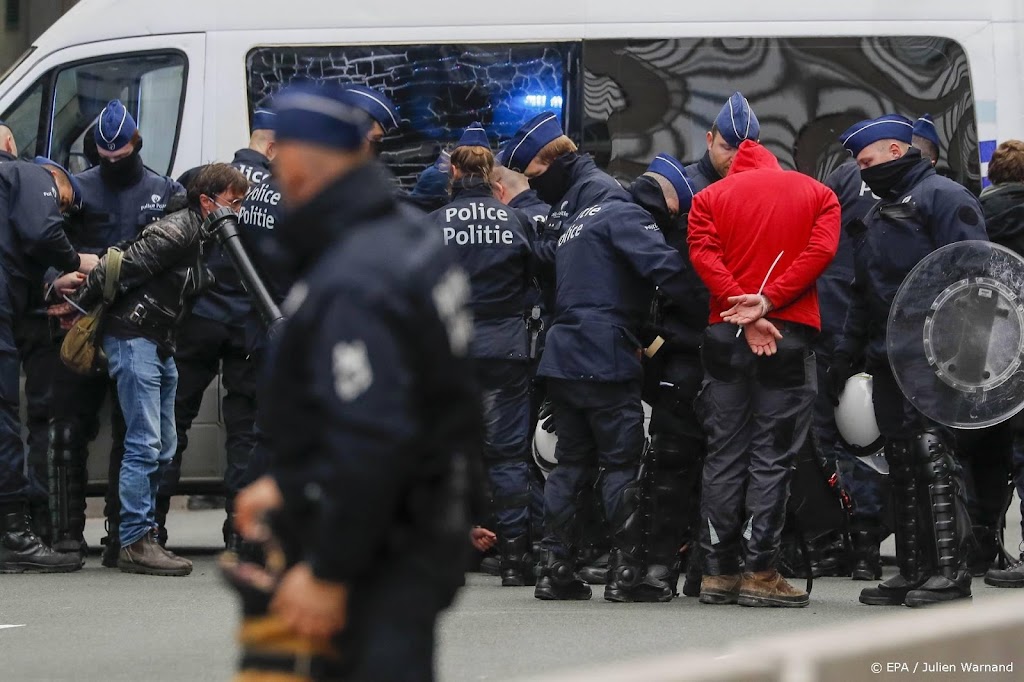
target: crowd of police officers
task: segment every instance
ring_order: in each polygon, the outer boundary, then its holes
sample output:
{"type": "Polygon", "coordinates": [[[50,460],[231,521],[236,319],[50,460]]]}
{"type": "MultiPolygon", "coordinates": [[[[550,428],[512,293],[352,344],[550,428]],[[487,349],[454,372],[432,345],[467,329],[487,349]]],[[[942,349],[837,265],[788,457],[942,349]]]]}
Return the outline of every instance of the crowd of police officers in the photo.
{"type": "MultiPolygon", "coordinates": [[[[690,263],[686,220],[695,196],[727,178],[739,148],[758,144],[759,121],[740,92],[729,98],[707,136],[707,153],[690,165],[659,153],[641,176],[625,184],[603,171],[565,135],[555,113],[544,112],[526,122],[495,154],[484,127],[476,122],[403,194],[375,158],[376,143],[402,125],[398,108],[374,88],[353,85],[287,88],[252,117],[250,144],[230,161],[252,184],[237,213],[246,252],[289,321],[270,335],[226,252],[214,247],[205,258],[214,280],[177,327],[176,456],[161,476],[154,532],[166,543],[164,521],[203,392],[220,371],[226,390],[223,407],[227,436],[225,543],[255,556],[251,541],[266,541],[263,513],[291,559],[272,606],[305,635],[332,635],[353,615],[339,648],[371,652],[352,669],[388,671],[399,661],[429,663],[433,622],[461,579],[463,545],[495,554],[502,586],[534,585],[539,600],[590,599],[592,584],[604,583],[607,601],[665,602],[681,591],[708,604],[805,605],[807,599],[757,599],[743,566],[726,570],[710,559],[721,541],[700,498],[709,443],[698,397],[708,382],[708,327],[737,326],[709,318],[709,289],[690,263]],[[556,465],[542,474],[530,452],[537,423],[557,435],[556,465]],[[473,529],[460,531],[460,501],[472,510],[473,529]],[[405,648],[391,663],[381,647],[402,639],[405,648]],[[387,617],[401,611],[407,620],[402,638],[387,617]],[[714,578],[728,578],[728,590],[701,590],[714,578]],[[653,407],[646,439],[641,398],[653,407]]],[[[856,124],[839,138],[852,157],[825,180],[843,207],[836,258],[816,282],[821,328],[805,358],[817,366],[807,381],[818,389],[809,444],[822,483],[838,468],[852,541],[838,571],[864,581],[882,578],[878,546],[890,528],[895,532],[899,575],[861,593],[863,603],[920,605],[969,597],[971,576],[993,569],[1002,585],[1024,583],[1024,570],[996,567],[998,518],[972,529],[967,500],[1007,494],[1007,476],[995,476],[995,492],[967,488],[955,433],[928,421],[909,404],[894,381],[884,349],[888,309],[903,278],[919,260],[944,243],[987,238],[981,205],[966,189],[934,172],[940,140],[927,114],[915,122],[894,115],[856,124]],[[889,468],[888,481],[843,447],[831,412],[850,376],[864,369],[874,377],[874,405],[889,468]]],[[[86,461],[110,378],[73,374],[58,359],[60,339],[45,310],[74,291],[107,248],[131,241],[149,223],[186,208],[183,197],[198,168],[173,181],[144,167],[141,134],[128,108],[115,99],[105,108],[85,140],[94,167],[75,176],[51,160],[20,161],[9,129],[0,124],[1,389],[0,472],[0,572],[73,571],[84,563],[86,461]],[[27,463],[17,414],[19,367],[24,367],[29,433],[27,463]]],[[[118,494],[109,486],[104,566],[117,566],[118,494]]],[[[738,507],[734,514],[777,538],[792,518],[779,512],[760,519],[738,507]]],[[[114,402],[110,481],[116,480],[125,426],[114,402]]],[[[759,349],[737,331],[729,354],[773,355],[774,340],[759,349]]],[[[753,320],[785,307],[752,290],[753,320]]],[[[796,460],[779,461],[784,501],[796,460]]],[[[810,570],[824,573],[826,548],[817,548],[810,570]]],[[[778,541],[766,566],[785,569],[778,541]]],[[[282,662],[253,654],[253,662],[274,668],[282,662]]],[[[768,270],[762,289],[786,272],[768,270]]],[[[792,430],[775,438],[804,440],[792,430]]]]}

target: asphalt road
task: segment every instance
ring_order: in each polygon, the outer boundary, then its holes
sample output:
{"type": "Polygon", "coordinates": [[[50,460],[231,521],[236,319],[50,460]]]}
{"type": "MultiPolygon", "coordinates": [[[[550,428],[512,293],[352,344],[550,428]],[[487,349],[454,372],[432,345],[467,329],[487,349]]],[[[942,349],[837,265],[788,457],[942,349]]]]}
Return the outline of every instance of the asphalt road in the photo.
{"type": "MultiPolygon", "coordinates": [[[[237,615],[236,601],[217,575],[214,552],[220,540],[221,512],[172,512],[169,524],[172,546],[196,561],[191,577],[161,578],[123,574],[100,566],[98,555],[91,555],[83,571],[65,575],[0,575],[0,679],[5,682],[74,680],[221,681],[231,678],[235,655],[233,636],[237,615]]],[[[854,619],[877,616],[888,610],[860,605],[855,597],[864,584],[837,578],[816,580],[809,607],[802,610],[776,610],[702,606],[692,599],[679,598],[668,604],[622,605],[603,602],[599,587],[590,602],[551,603],[534,600],[531,588],[500,588],[497,578],[474,574],[439,628],[438,673],[441,681],[502,680],[559,669],[686,650],[719,650],[742,639],[795,630],[818,629],[854,619]]],[[[1004,592],[974,581],[975,601],[999,598],[1004,592]]],[[[1012,548],[1020,541],[1019,515],[1013,514],[1007,541],[1012,548]]],[[[95,546],[102,533],[102,520],[90,520],[86,538],[95,546]]],[[[891,539],[882,551],[892,553],[891,539]]]]}

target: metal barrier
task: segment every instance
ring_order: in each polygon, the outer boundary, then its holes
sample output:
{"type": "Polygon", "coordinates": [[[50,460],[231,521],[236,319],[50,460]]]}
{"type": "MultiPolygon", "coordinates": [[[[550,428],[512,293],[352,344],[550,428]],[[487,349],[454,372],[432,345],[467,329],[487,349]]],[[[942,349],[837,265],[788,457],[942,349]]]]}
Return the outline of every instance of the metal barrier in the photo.
{"type": "Polygon", "coordinates": [[[846,682],[894,680],[913,674],[933,679],[991,681],[1024,679],[1024,596],[1009,592],[976,604],[967,603],[917,610],[885,609],[886,615],[859,620],[854,623],[777,636],[736,641],[716,652],[678,654],[531,677],[520,682],[681,682],[698,680],[712,682],[846,682]]]}

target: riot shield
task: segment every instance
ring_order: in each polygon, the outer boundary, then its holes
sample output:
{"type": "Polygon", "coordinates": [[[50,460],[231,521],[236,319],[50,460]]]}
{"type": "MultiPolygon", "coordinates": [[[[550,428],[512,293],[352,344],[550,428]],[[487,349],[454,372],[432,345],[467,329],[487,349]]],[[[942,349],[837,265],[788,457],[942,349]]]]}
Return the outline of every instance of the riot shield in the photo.
{"type": "Polygon", "coordinates": [[[1024,374],[1021,370],[1024,336],[1024,260],[1013,251],[989,242],[972,240],[947,245],[929,254],[913,268],[898,291],[890,311],[887,330],[887,353],[895,377],[906,398],[925,416],[941,424],[960,429],[977,429],[1000,423],[1024,408],[1024,374]]]}

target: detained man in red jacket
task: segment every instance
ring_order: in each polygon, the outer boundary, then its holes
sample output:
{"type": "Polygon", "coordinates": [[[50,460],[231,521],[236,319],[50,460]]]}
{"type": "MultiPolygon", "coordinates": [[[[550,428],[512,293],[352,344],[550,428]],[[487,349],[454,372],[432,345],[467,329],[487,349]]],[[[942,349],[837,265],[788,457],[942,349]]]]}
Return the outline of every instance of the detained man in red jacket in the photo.
{"type": "Polygon", "coordinates": [[[808,435],[816,386],[815,364],[810,344],[821,327],[815,281],[831,261],[838,247],[841,208],[833,191],[799,172],[783,171],[774,155],[755,141],[743,141],[726,178],[696,195],[689,216],[688,239],[691,262],[710,292],[710,326],[705,335],[702,352],[705,380],[698,402],[708,440],[701,499],[701,544],[705,556],[700,598],[701,603],[800,607],[808,605],[808,594],[789,585],[776,570],[792,466],[808,435]],[[745,571],[740,574],[741,550],[745,571]]]}

